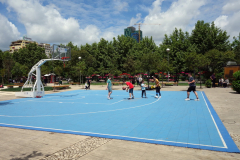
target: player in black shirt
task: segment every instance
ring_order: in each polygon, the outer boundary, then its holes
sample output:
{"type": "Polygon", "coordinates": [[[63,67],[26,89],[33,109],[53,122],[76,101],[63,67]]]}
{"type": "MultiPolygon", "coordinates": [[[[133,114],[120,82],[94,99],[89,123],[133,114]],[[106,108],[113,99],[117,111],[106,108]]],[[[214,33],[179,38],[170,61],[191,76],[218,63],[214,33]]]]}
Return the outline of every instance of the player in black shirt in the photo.
{"type": "Polygon", "coordinates": [[[188,75],[189,79],[189,83],[188,81],[189,87],[187,91],[187,98],[184,100],[189,101],[190,100],[189,96],[191,91],[193,91],[196,96],[196,97],[195,101],[199,101],[198,95],[196,91],[196,88],[195,81],[191,74],[189,73],[188,75]]]}

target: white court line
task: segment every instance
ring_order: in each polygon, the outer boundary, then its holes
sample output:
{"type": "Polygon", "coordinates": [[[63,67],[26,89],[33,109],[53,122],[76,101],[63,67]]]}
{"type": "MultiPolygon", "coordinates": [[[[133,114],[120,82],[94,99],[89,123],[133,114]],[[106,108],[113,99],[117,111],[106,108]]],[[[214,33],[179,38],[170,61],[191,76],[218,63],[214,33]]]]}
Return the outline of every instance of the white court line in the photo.
{"type": "MultiPolygon", "coordinates": [[[[55,116],[68,116],[73,115],[88,114],[102,113],[111,112],[124,110],[137,108],[153,104],[154,103],[155,103],[161,99],[157,99],[157,100],[151,103],[138,106],[126,108],[112,110],[102,111],[91,112],[81,113],[68,114],[56,115],[44,115],[28,116],[14,116],[4,115],[0,115],[0,117],[24,117],[22,118],[29,117],[40,117],[55,116]]],[[[121,101],[123,101],[122,99],[121,101]]],[[[71,103],[70,101],[69,103],[71,103]]]]}
{"type": "MultiPolygon", "coordinates": [[[[27,100],[29,101],[24,101],[21,103],[31,102],[38,103],[42,102],[41,103],[45,102],[43,103],[47,102],[58,103],[69,103],[73,104],[73,103],[88,104],[98,104],[111,105],[119,103],[122,101],[124,100],[122,100],[112,103],[108,104],[110,103],[90,103],[76,102],[66,102],[52,101],[39,101],[27,100]]],[[[18,102],[12,102],[15,103],[20,103],[18,102]]]]}
{"type": "Polygon", "coordinates": [[[214,118],[213,117],[208,105],[206,102],[206,101],[202,92],[201,91],[202,97],[203,95],[204,100],[209,112],[214,123],[220,137],[224,146],[224,148],[228,148],[219,130],[218,126],[217,126],[214,118]]]}
{"type": "Polygon", "coordinates": [[[100,133],[86,132],[81,131],[65,130],[60,129],[48,128],[41,127],[29,126],[20,125],[10,124],[0,123],[0,125],[8,125],[20,127],[24,127],[33,128],[40,129],[51,130],[60,131],[69,132],[80,133],[91,134],[100,135],[111,136],[116,137],[131,138],[141,140],[148,140],[160,142],[165,142],[176,143],[183,144],[198,145],[210,147],[221,148],[226,148],[224,147],[217,146],[207,145],[199,144],[187,143],[183,142],[169,141],[164,140],[150,139],[144,138],[134,137],[124,136],[118,135],[104,134],[100,133]]]}

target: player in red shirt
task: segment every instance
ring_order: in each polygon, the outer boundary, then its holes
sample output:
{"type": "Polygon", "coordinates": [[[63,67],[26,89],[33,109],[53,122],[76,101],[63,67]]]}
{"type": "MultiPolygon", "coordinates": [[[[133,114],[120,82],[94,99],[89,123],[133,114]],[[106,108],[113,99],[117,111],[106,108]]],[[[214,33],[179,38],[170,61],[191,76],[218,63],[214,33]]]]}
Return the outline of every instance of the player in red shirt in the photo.
{"type": "Polygon", "coordinates": [[[129,90],[129,99],[134,99],[133,90],[134,87],[132,83],[128,82],[126,82],[126,85],[129,87],[127,87],[129,90]]]}

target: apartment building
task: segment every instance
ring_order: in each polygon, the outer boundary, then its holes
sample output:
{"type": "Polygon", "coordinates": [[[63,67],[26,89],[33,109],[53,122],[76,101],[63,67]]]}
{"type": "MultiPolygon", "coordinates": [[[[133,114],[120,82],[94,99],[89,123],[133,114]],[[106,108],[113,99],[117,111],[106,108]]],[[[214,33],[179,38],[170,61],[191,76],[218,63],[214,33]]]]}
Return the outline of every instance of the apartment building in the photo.
{"type": "Polygon", "coordinates": [[[51,51],[52,49],[50,45],[51,44],[43,43],[39,43],[38,46],[45,49],[45,54],[48,55],[46,56],[50,58],[51,51]]]}
{"type": "Polygon", "coordinates": [[[34,41],[31,40],[31,38],[23,37],[23,40],[19,40],[11,42],[11,44],[9,48],[10,48],[9,52],[12,53],[15,51],[17,51],[21,48],[25,48],[28,44],[32,43],[36,43],[39,47],[41,47],[45,49],[45,53],[49,58],[52,49],[51,48],[50,44],[44,43],[38,43],[34,41]]]}
{"type": "Polygon", "coordinates": [[[10,48],[9,52],[12,53],[15,51],[17,51],[21,48],[25,48],[26,46],[27,45],[31,43],[35,43],[37,42],[26,40],[19,40],[11,42],[10,47],[8,48],[10,48]]]}

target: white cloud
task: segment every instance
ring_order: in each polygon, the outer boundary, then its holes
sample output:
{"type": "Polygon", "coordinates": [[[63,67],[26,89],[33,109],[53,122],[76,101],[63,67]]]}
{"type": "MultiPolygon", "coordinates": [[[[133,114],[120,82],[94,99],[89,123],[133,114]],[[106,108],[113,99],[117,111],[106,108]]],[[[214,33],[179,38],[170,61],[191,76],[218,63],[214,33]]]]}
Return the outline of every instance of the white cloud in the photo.
{"type": "Polygon", "coordinates": [[[118,11],[128,11],[128,3],[127,2],[123,2],[120,0],[114,0],[113,2],[115,6],[114,8],[118,11]]]}
{"type": "Polygon", "coordinates": [[[199,10],[201,6],[205,5],[205,0],[179,0],[175,2],[172,3],[169,9],[165,12],[161,12],[161,5],[163,0],[155,0],[152,5],[152,9],[148,11],[150,12],[149,13],[145,18],[143,23],[150,24],[161,24],[160,26],[158,25],[143,25],[142,24],[141,29],[143,32],[143,36],[153,36],[153,40],[154,39],[156,44],[159,44],[163,39],[165,34],[169,35],[173,32],[174,28],[182,29],[184,32],[189,26],[190,22],[194,19],[200,14],[199,10]]]}
{"type": "Polygon", "coordinates": [[[140,20],[141,20],[141,13],[138,13],[136,16],[136,18],[131,18],[130,22],[130,26],[134,25],[136,23],[140,20]]]}
{"type": "Polygon", "coordinates": [[[1,36],[0,41],[0,49],[4,51],[9,49],[10,42],[15,40],[19,39],[20,34],[18,30],[14,24],[8,21],[8,19],[4,16],[0,14],[0,38],[1,36]]]}
{"type": "Polygon", "coordinates": [[[228,26],[228,19],[227,21],[228,17],[229,16],[223,15],[221,16],[220,16],[214,21],[215,25],[221,28],[224,28],[227,24],[228,26]]]}
{"type": "Polygon", "coordinates": [[[107,35],[108,38],[113,33],[102,33],[97,26],[93,25],[88,25],[84,28],[81,28],[77,19],[73,18],[63,18],[56,7],[54,5],[50,5],[44,6],[37,1],[31,0],[17,0],[19,1],[11,0],[7,1],[10,9],[14,10],[18,15],[18,20],[25,26],[28,36],[35,40],[39,42],[50,43],[66,43],[70,41],[78,45],[88,43],[98,42],[102,34],[103,35],[107,35]]]}
{"type": "Polygon", "coordinates": [[[234,36],[238,36],[240,31],[239,29],[240,23],[239,18],[240,20],[240,1],[231,1],[229,2],[223,6],[222,11],[224,13],[229,13],[233,12],[233,14],[226,15],[222,15],[217,18],[216,19],[214,22],[216,25],[217,26],[221,28],[222,30],[226,30],[229,36],[230,34],[231,38],[230,39],[231,41],[234,36]]]}
{"type": "Polygon", "coordinates": [[[240,1],[238,0],[231,0],[231,1],[224,5],[222,9],[222,13],[225,14],[232,13],[238,11],[240,11],[240,1]]]}

